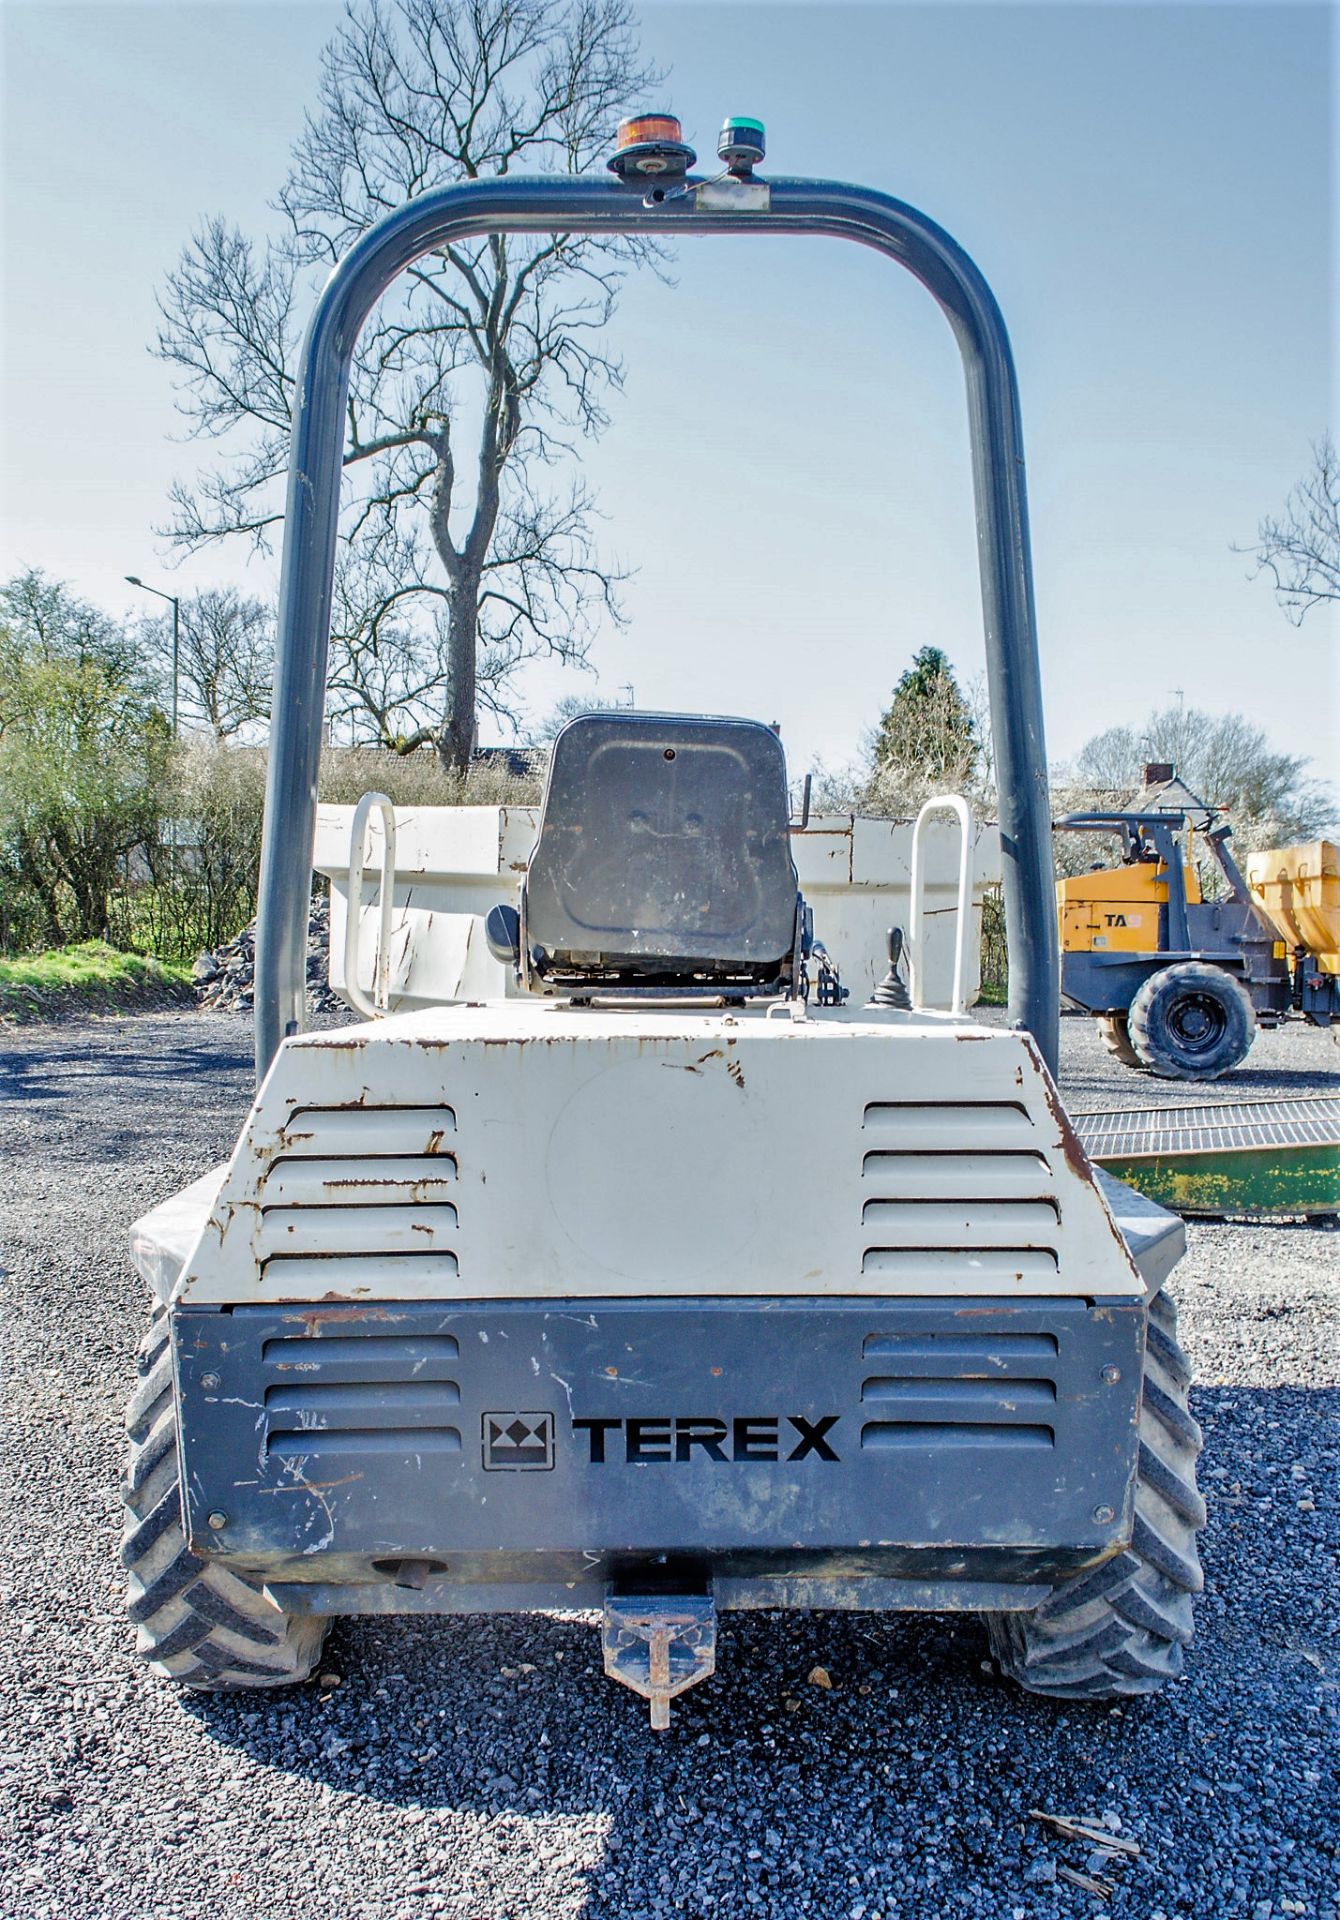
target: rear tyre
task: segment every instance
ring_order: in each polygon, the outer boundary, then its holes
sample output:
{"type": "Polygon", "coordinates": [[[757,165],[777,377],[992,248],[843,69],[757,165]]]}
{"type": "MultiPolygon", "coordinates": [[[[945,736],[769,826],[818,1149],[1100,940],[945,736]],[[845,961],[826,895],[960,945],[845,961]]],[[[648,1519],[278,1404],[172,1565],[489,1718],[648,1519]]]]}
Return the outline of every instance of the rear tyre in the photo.
{"type": "Polygon", "coordinates": [[[122,1481],[124,1519],[121,1558],[128,1575],[128,1614],[137,1631],[137,1651],[158,1675],[196,1690],[284,1687],[308,1678],[318,1660],[327,1625],[323,1619],[289,1615],[270,1602],[256,1584],[188,1550],[182,1522],[175,1401],[167,1311],[157,1306],[137,1357],[138,1383],[127,1410],[128,1451],[122,1481]]]}
{"type": "Polygon", "coordinates": [[[1220,967],[1205,962],[1187,962],[1164,968],[1148,977],[1133,996],[1127,1016],[1128,1039],[1140,1062],[1161,1077],[1190,1080],[1214,1080],[1238,1065],[1249,1051],[1257,1024],[1251,1000],[1239,981],[1220,967]]]}
{"type": "Polygon", "coordinates": [[[1183,1649],[1193,1634],[1192,1598],[1203,1586],[1196,1538],[1207,1514],[1194,1480],[1202,1433],[1187,1407],[1190,1368],[1177,1339],[1177,1315],[1172,1301],[1161,1292],[1150,1302],[1141,1406],[1134,1526],[1131,1546],[1098,1568],[1061,1584],[1034,1612],[985,1615],[992,1651],[1001,1669],[1030,1692],[1064,1698],[1094,1699],[1155,1692],[1182,1671],[1183,1649]]]}
{"type": "Polygon", "coordinates": [[[1127,1015],[1123,1010],[1098,1016],[1099,1028],[1107,1051],[1125,1065],[1137,1069],[1144,1065],[1131,1042],[1128,1033],[1127,1015]]]}

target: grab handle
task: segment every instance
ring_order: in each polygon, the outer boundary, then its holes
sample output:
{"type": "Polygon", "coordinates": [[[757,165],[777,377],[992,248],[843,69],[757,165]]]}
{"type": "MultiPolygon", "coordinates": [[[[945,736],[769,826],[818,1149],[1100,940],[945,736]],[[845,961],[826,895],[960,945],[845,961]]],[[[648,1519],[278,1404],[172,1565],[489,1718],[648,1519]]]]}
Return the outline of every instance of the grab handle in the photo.
{"type": "Polygon", "coordinates": [[[345,991],[358,1012],[375,1019],[387,1011],[389,1000],[391,922],[394,900],[396,827],[393,802],[381,792],[364,793],[355,809],[352,826],[344,946],[345,991]],[[371,999],[365,994],[357,979],[359,937],[361,922],[365,844],[370,815],[375,808],[380,814],[384,831],[380,880],[380,913],[374,960],[371,999]]]}
{"type": "Polygon", "coordinates": [[[914,1009],[922,1009],[924,917],[924,875],[922,871],[922,832],[929,818],[938,813],[953,813],[959,822],[960,836],[959,880],[956,910],[955,951],[951,1012],[963,1014],[967,945],[971,923],[973,848],[973,816],[966,800],[960,795],[941,795],[928,800],[921,808],[914,825],[911,861],[911,907],[908,955],[911,1000],[914,1009]]]}

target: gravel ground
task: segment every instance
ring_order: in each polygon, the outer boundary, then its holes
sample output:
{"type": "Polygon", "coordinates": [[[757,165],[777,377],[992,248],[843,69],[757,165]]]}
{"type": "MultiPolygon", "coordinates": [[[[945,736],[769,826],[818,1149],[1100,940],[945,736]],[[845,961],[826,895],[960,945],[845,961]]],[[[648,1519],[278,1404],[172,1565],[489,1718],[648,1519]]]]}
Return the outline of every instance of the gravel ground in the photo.
{"type": "MultiPolygon", "coordinates": [[[[3,1229],[10,1476],[0,1495],[4,1582],[0,1649],[0,1913],[60,1920],[142,1920],[161,1915],[329,1920],[638,1920],[651,1915],[1021,1920],[1104,1911],[1125,1920],[1337,1917],[1338,1434],[1337,1234],[1324,1227],[1197,1225],[1176,1281],[1207,1439],[1206,1590],[1187,1676],[1157,1699],[1116,1708],[1052,1705],[1018,1694],[988,1670],[984,1633],[970,1617],[726,1616],[717,1678],[684,1697],[669,1735],[652,1736],[639,1703],[601,1678],[594,1632],[574,1618],[341,1622],[331,1634],[322,1684],[273,1697],[179,1697],[138,1670],[122,1615],[117,1564],[119,1427],[146,1299],[123,1254],[127,1222],[230,1150],[249,1096],[250,1027],[237,1016],[175,1013],[5,1034],[3,1229]],[[1139,1843],[1106,1906],[1057,1876],[1058,1866],[1085,1872],[1089,1852],[1028,1818],[1032,1807],[1092,1818],[1139,1843]]],[[[1260,1038],[1249,1063],[1210,1097],[1323,1088],[1336,1057],[1326,1035],[1294,1028],[1260,1038]]],[[[1107,1062],[1089,1022],[1064,1022],[1065,1087],[1075,1109],[1185,1096],[1107,1062]]]]}

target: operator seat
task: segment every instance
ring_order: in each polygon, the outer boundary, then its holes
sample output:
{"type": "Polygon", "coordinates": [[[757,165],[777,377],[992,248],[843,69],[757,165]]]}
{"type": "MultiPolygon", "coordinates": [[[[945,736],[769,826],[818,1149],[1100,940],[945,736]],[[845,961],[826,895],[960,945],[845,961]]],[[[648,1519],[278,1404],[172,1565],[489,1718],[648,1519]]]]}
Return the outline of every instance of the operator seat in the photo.
{"type": "Polygon", "coordinates": [[[579,716],[562,729],[554,742],[538,835],[524,887],[523,924],[531,963],[540,976],[567,985],[589,980],[633,986],[742,984],[757,991],[793,978],[798,919],[798,882],[789,844],[789,804],[783,750],[773,730],[755,721],[619,711],[579,716]]]}

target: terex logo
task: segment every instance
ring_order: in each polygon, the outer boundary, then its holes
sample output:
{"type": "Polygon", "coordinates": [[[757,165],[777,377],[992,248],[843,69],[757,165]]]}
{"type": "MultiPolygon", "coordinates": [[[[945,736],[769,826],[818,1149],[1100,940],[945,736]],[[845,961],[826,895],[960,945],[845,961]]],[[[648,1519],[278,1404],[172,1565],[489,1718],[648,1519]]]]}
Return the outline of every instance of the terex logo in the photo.
{"type": "Polygon", "coordinates": [[[589,1464],[605,1465],[614,1457],[629,1462],[687,1463],[697,1458],[716,1463],[799,1461],[811,1456],[826,1462],[838,1462],[839,1456],[827,1438],[841,1416],[832,1413],[810,1420],[803,1416],[766,1416],[733,1418],[667,1416],[620,1418],[573,1418],[573,1434],[586,1433],[589,1443],[589,1464]],[[783,1432],[783,1423],[795,1433],[783,1432]]]}

